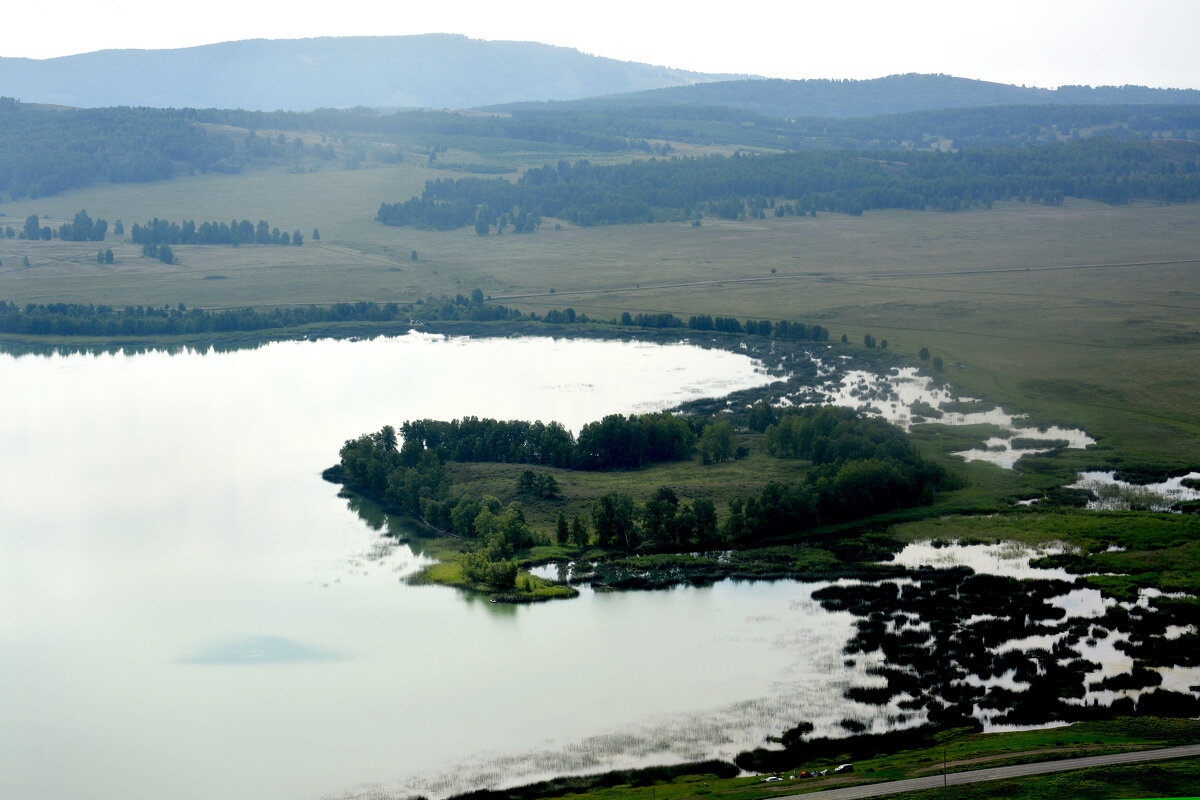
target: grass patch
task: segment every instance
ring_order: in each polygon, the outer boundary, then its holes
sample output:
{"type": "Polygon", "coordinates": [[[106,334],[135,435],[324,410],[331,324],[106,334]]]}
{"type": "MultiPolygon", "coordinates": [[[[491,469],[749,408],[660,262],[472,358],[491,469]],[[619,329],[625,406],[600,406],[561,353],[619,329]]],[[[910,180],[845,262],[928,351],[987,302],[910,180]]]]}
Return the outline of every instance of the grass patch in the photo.
{"type": "MultiPolygon", "coordinates": [[[[940,774],[944,760],[950,773],[998,766],[1194,743],[1200,734],[1200,721],[1139,717],[1080,723],[1064,727],[1020,732],[983,734],[954,729],[934,735],[929,745],[854,761],[855,771],[847,775],[812,778],[790,777],[804,771],[828,769],[849,760],[849,753],[831,754],[822,758],[802,759],[777,773],[786,779],[781,783],[764,783],[760,776],[721,778],[711,774],[686,774],[644,786],[623,785],[586,788],[575,787],[569,796],[582,800],[651,800],[711,796],[744,800],[940,774]]],[[[1114,781],[1107,786],[1121,786],[1124,793],[1084,794],[1093,798],[1179,796],[1190,791],[1200,773],[1200,759],[1178,759],[1141,764],[1091,769],[1010,781],[999,781],[887,796],[902,798],[1001,797],[1055,798],[1079,796],[1076,785],[1091,793],[1090,782],[1114,781]]],[[[539,787],[538,798],[568,796],[539,787]]],[[[514,790],[500,794],[515,800],[533,796],[514,790]]]]}

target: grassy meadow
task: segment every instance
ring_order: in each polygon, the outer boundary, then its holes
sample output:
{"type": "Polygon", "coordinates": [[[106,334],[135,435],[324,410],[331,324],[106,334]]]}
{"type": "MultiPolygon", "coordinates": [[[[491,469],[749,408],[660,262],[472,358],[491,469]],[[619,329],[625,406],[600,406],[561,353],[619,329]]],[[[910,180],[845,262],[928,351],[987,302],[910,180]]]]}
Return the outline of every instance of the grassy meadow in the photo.
{"type": "MultiPolygon", "coordinates": [[[[304,233],[305,246],[178,246],[173,266],[141,256],[140,248],[110,235],[115,264],[96,264],[96,243],[0,241],[0,298],[12,301],[171,305],[208,308],[358,301],[403,302],[479,289],[495,300],[532,312],[569,306],[595,316],[661,311],[817,322],[859,344],[868,332],[902,355],[926,346],[948,364],[944,377],[962,390],[1032,414],[1037,422],[1070,424],[1088,430],[1113,465],[1147,463],[1181,467],[1200,465],[1200,205],[1112,207],[1069,199],[1062,208],[1018,203],[955,213],[892,211],[755,220],[581,228],[547,219],[536,234],[478,237],[470,230],[443,232],[388,227],[373,221],[380,202],[407,199],[428,180],[462,175],[412,158],[400,165],[349,170],[327,165],[314,173],[277,166],[236,175],[196,175],[152,184],[99,186],[58,196],[0,204],[0,223],[19,229],[28,214],[44,215],[43,225],[56,226],[79,210],[129,227],[156,217],[177,221],[249,219],[304,233]]],[[[490,154],[450,151],[441,160],[472,164],[490,154]]],[[[513,166],[538,162],[537,154],[516,153],[513,166]]]]}
{"type": "MultiPolygon", "coordinates": [[[[177,246],[172,266],[142,256],[140,247],[111,234],[105,243],[29,242],[0,238],[0,300],[214,308],[364,301],[404,303],[481,289],[487,297],[530,313],[568,307],[604,319],[629,311],[816,322],[860,348],[865,334],[887,341],[888,352],[913,362],[923,346],[946,362],[943,378],[962,392],[1030,415],[1035,422],[1082,428],[1099,441],[1088,453],[1061,453],[1047,474],[1008,472],[982,463],[959,465],[971,485],[939,499],[933,518],[899,522],[891,531],[899,538],[1011,538],[1026,541],[1070,540],[1090,554],[1119,543],[1129,550],[1107,556],[1102,567],[1134,571],[1139,577],[1108,589],[1126,593],[1145,583],[1194,590],[1200,532],[1188,521],[1154,514],[1131,526],[1129,515],[1087,515],[1076,512],[960,517],[954,511],[998,509],[1033,488],[1045,490],[1074,468],[1133,466],[1200,469],[1200,205],[1112,207],[1069,199],[1060,207],[1015,203],[956,213],[893,211],[736,221],[581,228],[546,218],[537,234],[478,237],[469,229],[441,232],[388,227],[373,220],[381,202],[405,201],[430,180],[465,174],[429,165],[417,143],[407,143],[404,163],[350,170],[332,164],[262,168],[235,175],[196,175],[150,184],[102,185],[45,198],[0,203],[0,225],[20,229],[30,213],[55,228],[79,211],[130,227],[155,217],[179,222],[245,219],[304,234],[305,246],[177,246]],[[96,264],[97,248],[112,248],[114,264],[96,264]]],[[[696,470],[694,464],[668,464],[619,475],[555,471],[562,501],[520,497],[535,529],[549,530],[559,509],[582,514],[601,491],[627,491],[640,504],[660,485],[673,486],[684,501],[707,496],[723,514],[728,499],[788,477],[789,464],[756,451],[743,461],[696,470]]],[[[965,765],[1041,756],[1053,749],[1158,743],[1163,727],[1137,730],[1096,724],[1065,729],[949,740],[938,748],[860,763],[855,779],[913,776],[935,768],[946,750],[965,765]]],[[[656,799],[713,795],[753,798],[781,794],[756,779],[715,780],[695,776],[655,787],[596,790],[587,796],[656,799]]],[[[494,141],[455,140],[438,158],[444,164],[489,163],[517,170],[562,158],[601,157],[567,150],[503,148],[494,141]]],[[[522,465],[454,465],[455,479],[473,492],[512,500],[522,465]]],[[[936,432],[932,426],[915,436],[923,454],[939,456],[976,436],[970,432],[936,432]]],[[[1023,781],[1020,792],[1042,780],[1046,790],[1005,796],[1059,796],[1065,777],[1023,781]]],[[[1194,760],[1174,772],[1183,786],[1197,774],[1194,760]]],[[[849,782],[841,777],[803,784],[805,790],[849,782]]],[[[953,797],[995,795],[956,786],[953,797]]],[[[447,542],[434,556],[453,559],[453,544],[447,542]]],[[[458,565],[450,559],[436,568],[452,572],[458,565]]],[[[1096,781],[1117,780],[1115,768],[1096,781]]]]}

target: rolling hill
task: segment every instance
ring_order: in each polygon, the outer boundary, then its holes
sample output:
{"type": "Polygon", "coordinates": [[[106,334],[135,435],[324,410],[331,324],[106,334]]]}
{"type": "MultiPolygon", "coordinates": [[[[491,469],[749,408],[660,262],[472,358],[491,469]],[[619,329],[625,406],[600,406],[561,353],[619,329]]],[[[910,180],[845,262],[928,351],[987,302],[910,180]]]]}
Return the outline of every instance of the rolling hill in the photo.
{"type": "Polygon", "coordinates": [[[461,35],[430,34],[387,37],[329,37],[294,40],[248,40],[169,50],[107,50],[43,60],[0,57],[0,95],[27,101],[79,107],[132,106],[303,110],[365,106],[387,108],[425,107],[459,109],[514,101],[563,100],[734,78],[590,56],[573,49],[528,42],[474,40],[461,35]]]}

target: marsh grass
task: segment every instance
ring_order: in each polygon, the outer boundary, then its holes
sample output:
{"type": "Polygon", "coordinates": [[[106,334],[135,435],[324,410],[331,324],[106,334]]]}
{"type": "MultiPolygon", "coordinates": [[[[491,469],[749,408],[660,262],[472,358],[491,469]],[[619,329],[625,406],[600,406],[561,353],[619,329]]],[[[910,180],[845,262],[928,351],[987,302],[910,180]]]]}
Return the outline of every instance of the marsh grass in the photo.
{"type": "Polygon", "coordinates": [[[1136,599],[1139,588],[1157,588],[1167,592],[1179,591],[1200,595],[1200,516],[1167,514],[1060,510],[1053,512],[1014,512],[984,516],[946,516],[902,523],[891,528],[892,535],[905,542],[929,539],[955,540],[1014,541],[1037,546],[1056,542],[1069,544],[1078,554],[1069,567],[1073,572],[1086,573],[1083,583],[1123,600],[1136,599]]]}

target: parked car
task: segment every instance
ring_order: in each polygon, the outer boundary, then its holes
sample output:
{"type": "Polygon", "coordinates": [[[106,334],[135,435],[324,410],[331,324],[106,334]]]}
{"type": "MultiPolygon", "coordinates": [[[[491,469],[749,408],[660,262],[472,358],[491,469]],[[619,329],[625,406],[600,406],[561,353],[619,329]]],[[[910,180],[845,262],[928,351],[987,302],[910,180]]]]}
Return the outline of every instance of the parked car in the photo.
{"type": "Polygon", "coordinates": [[[762,779],[762,782],[779,782],[783,781],[783,778],[779,776],[770,776],[762,779]]]}
{"type": "Polygon", "coordinates": [[[852,773],[854,769],[853,765],[848,763],[849,764],[843,764],[837,767],[833,770],[834,774],[852,773]]]}

